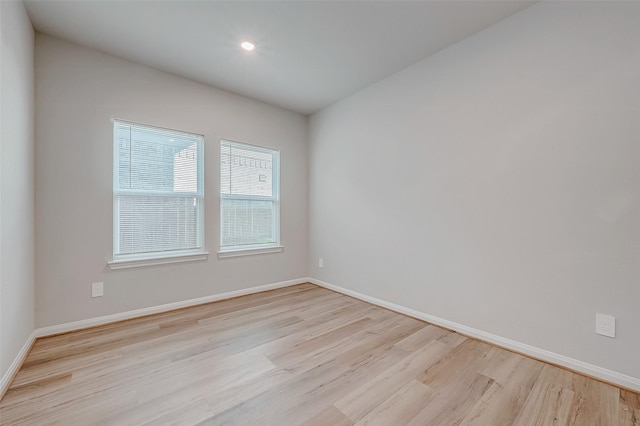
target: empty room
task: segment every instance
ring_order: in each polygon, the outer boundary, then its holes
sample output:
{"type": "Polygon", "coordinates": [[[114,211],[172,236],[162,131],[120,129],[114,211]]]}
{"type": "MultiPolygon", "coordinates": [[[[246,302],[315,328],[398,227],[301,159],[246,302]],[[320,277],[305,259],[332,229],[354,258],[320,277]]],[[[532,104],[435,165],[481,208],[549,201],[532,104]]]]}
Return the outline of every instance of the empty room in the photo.
{"type": "Polygon", "coordinates": [[[0,0],[0,425],[521,425],[640,425],[640,1],[378,1],[0,0]]]}

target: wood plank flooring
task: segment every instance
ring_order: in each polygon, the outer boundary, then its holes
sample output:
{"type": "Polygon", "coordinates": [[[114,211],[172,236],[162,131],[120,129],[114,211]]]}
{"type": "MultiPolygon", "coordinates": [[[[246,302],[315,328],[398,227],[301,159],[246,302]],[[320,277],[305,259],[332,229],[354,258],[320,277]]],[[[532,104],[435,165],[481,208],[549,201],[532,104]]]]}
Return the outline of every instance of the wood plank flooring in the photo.
{"type": "Polygon", "coordinates": [[[308,425],[622,425],[640,425],[640,395],[618,388],[374,306],[310,284],[305,284],[41,339],[37,341],[0,405],[0,425],[308,425]]]}

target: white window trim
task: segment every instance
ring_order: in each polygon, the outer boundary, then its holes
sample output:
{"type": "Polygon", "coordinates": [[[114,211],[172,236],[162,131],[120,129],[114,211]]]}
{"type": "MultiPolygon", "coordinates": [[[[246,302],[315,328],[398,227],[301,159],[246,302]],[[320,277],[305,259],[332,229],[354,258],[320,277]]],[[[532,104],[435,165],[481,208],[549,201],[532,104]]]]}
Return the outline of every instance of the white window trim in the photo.
{"type": "Polygon", "coordinates": [[[198,231],[201,248],[190,250],[177,250],[168,252],[121,255],[116,255],[115,251],[119,243],[119,218],[118,195],[128,193],[132,194],[137,191],[117,191],[116,186],[118,171],[115,159],[118,155],[118,147],[114,141],[113,162],[113,230],[113,250],[112,259],[107,262],[108,267],[112,270],[124,269],[169,264],[207,260],[209,255],[205,245],[205,232],[204,228],[206,219],[204,207],[204,135],[131,121],[116,118],[112,118],[111,123],[120,123],[142,127],[149,127],[198,136],[202,139],[201,147],[199,154],[202,159],[202,166],[198,171],[198,178],[201,182],[202,192],[199,196],[201,200],[199,211],[201,218],[198,231]]]}
{"type": "Polygon", "coordinates": [[[152,266],[168,264],[180,263],[198,261],[207,261],[210,252],[204,251],[197,251],[182,254],[176,253],[168,255],[137,257],[132,256],[128,258],[121,255],[117,260],[112,260],[107,262],[110,269],[116,270],[152,266]]]}
{"type": "Polygon", "coordinates": [[[279,253],[283,251],[284,247],[279,245],[277,246],[272,246],[261,248],[247,248],[232,250],[227,250],[218,252],[218,258],[221,259],[235,257],[257,255],[261,254],[274,253],[279,253]]]}
{"type": "Polygon", "coordinates": [[[269,199],[274,201],[274,220],[273,227],[276,237],[276,241],[272,243],[250,245],[244,246],[232,246],[222,247],[222,205],[221,201],[223,198],[238,199],[251,199],[264,200],[266,197],[245,195],[241,196],[232,196],[220,193],[222,188],[218,187],[219,197],[220,218],[218,226],[220,232],[218,258],[220,259],[224,258],[282,252],[284,248],[281,244],[280,235],[280,151],[276,149],[270,148],[223,138],[220,142],[228,143],[243,146],[247,146],[262,152],[271,153],[276,153],[273,165],[273,181],[276,182],[272,190],[273,194],[269,199]]]}

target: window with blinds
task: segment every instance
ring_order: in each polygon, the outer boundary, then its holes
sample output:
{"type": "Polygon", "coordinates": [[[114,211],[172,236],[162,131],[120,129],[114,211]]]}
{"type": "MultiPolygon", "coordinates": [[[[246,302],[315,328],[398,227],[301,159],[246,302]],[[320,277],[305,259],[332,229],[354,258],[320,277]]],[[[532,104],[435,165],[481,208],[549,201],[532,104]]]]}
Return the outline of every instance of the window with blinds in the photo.
{"type": "Polygon", "coordinates": [[[257,249],[279,246],[279,152],[275,150],[223,140],[221,144],[221,155],[220,159],[221,173],[220,205],[221,233],[221,252],[257,249]]]}
{"type": "Polygon", "coordinates": [[[114,121],[114,260],[149,259],[193,254],[204,252],[203,157],[203,136],[121,121],[114,121]]]}

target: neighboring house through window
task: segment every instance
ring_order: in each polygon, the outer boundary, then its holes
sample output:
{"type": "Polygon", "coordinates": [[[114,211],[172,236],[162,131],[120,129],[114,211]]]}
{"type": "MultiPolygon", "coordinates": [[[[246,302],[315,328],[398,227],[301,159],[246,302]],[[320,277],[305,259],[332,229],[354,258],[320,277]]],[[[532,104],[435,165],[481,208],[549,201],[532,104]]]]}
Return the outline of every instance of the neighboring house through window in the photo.
{"type": "Polygon", "coordinates": [[[220,257],[231,255],[281,251],[279,229],[279,152],[275,150],[246,144],[222,140],[220,161],[221,173],[220,204],[220,257]]]}
{"type": "Polygon", "coordinates": [[[203,136],[123,121],[114,120],[114,232],[113,261],[109,264],[114,270],[123,264],[149,264],[201,259],[207,254],[204,250],[204,239],[203,136]]]}

